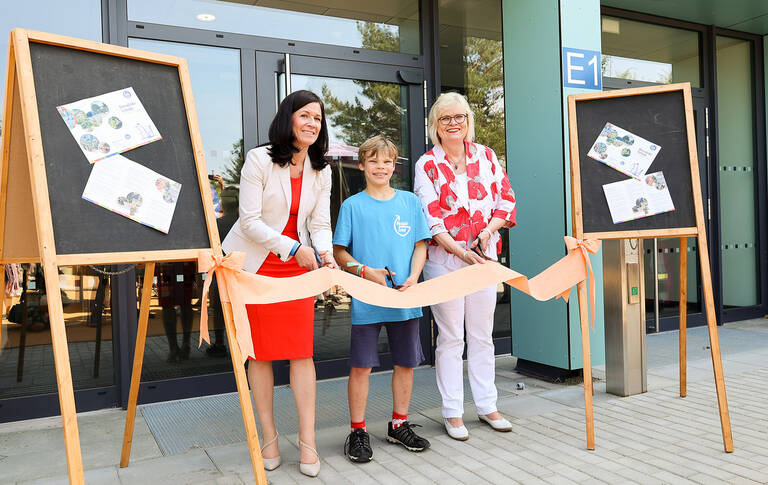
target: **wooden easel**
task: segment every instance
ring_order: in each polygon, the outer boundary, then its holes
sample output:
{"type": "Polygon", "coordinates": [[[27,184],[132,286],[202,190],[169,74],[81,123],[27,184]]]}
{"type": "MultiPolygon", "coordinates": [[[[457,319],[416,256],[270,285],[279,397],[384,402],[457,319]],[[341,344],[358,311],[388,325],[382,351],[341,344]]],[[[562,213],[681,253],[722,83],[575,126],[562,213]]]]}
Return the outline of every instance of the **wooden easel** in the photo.
{"type": "MultiPolygon", "coordinates": [[[[149,304],[155,263],[167,261],[196,261],[200,250],[221,256],[221,249],[211,201],[207,196],[209,190],[202,147],[186,61],[180,58],[39,32],[14,28],[10,36],[5,98],[4,122],[2,129],[2,163],[0,173],[0,263],[41,262],[45,276],[48,308],[69,478],[70,484],[84,484],[81,451],[58,272],[60,265],[146,263],[146,273],[141,300],[139,326],[121,462],[121,466],[128,466],[149,310],[149,304]],[[210,246],[192,249],[169,249],[151,251],[57,254],[43,146],[44,134],[41,128],[30,47],[31,42],[177,67],[183,95],[191,141],[210,246]]],[[[267,484],[260,451],[256,425],[239,346],[236,339],[231,307],[228,303],[223,303],[225,323],[254,474],[257,484],[267,484]]],[[[5,274],[0,275],[0,285],[4,284],[5,274]]]]}
{"type": "MultiPolygon", "coordinates": [[[[571,168],[572,218],[574,237],[578,239],[595,239],[604,240],[613,239],[679,237],[680,241],[680,377],[680,397],[686,397],[686,357],[687,237],[697,237],[703,295],[705,303],[708,330],[724,450],[730,453],[734,450],[725,387],[717,326],[701,189],[698,158],[696,149],[693,112],[690,87],[688,83],[678,84],[572,95],[568,96],[571,168]],[[576,114],[576,103],[580,101],[670,92],[682,91],[685,109],[685,121],[695,217],[696,227],[598,232],[585,232],[583,222],[582,191],[580,169],[580,152],[576,114]]],[[[588,304],[586,282],[580,282],[578,286],[578,294],[582,344],[587,449],[595,450],[593,405],[592,400],[593,392],[589,336],[588,304]]]]}

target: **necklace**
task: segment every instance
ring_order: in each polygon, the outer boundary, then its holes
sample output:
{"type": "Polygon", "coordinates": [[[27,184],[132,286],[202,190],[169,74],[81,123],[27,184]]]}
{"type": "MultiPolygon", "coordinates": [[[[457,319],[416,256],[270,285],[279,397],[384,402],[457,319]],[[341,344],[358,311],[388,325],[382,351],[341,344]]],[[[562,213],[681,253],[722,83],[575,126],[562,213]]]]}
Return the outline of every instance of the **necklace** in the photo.
{"type": "MultiPolygon", "coordinates": [[[[451,161],[448,157],[448,160],[452,166],[454,170],[458,170],[459,166],[462,163],[460,162],[454,162],[452,159],[451,161]]],[[[462,162],[464,161],[462,158],[462,162]]]]}
{"type": "Polygon", "coordinates": [[[296,162],[292,160],[291,159],[290,165],[292,169],[296,169],[297,170],[296,175],[297,176],[293,178],[296,178],[302,175],[303,171],[303,165],[301,169],[298,168],[296,162]]]}

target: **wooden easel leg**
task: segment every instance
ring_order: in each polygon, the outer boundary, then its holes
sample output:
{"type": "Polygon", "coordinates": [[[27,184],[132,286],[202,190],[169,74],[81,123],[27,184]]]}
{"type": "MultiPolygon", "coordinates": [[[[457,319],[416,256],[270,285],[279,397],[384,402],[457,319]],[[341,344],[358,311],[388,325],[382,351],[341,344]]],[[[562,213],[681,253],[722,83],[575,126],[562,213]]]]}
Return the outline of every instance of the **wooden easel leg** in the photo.
{"type": "Polygon", "coordinates": [[[66,455],[70,485],[84,485],[84,480],[81,451],[78,429],[75,403],[67,340],[59,282],[58,268],[54,261],[48,261],[43,264],[46,286],[46,292],[54,358],[63,427],[66,455]]]}
{"type": "Polygon", "coordinates": [[[687,238],[683,236],[680,240],[680,276],[679,281],[680,287],[679,302],[680,300],[679,321],[679,379],[680,377],[679,389],[680,397],[686,397],[687,393],[687,345],[686,341],[687,319],[687,238]]]}
{"type": "Polygon", "coordinates": [[[142,288],[140,309],[132,373],[123,442],[120,464],[121,469],[129,465],[138,396],[146,339],[155,266],[155,262],[150,262],[145,265],[144,279],[142,288]]]}
{"type": "Polygon", "coordinates": [[[727,402],[718,333],[717,328],[711,275],[706,234],[703,229],[700,229],[697,240],[700,260],[701,278],[706,308],[707,321],[711,352],[721,425],[724,446],[725,452],[734,452],[730,420],[727,402]]]}
{"type": "Polygon", "coordinates": [[[578,299],[581,331],[582,349],[584,399],[585,403],[585,415],[587,442],[587,450],[595,450],[594,424],[593,407],[593,390],[589,335],[588,306],[588,299],[586,282],[582,282],[577,285],[578,291],[578,299]]]}
{"type": "Polygon", "coordinates": [[[258,485],[267,485],[267,481],[261,454],[257,428],[248,383],[243,364],[243,360],[237,340],[232,311],[231,303],[221,301],[230,353],[241,407],[252,466],[255,480],[258,485]]]}
{"type": "Polygon", "coordinates": [[[0,264],[0,291],[2,294],[2,301],[0,301],[0,354],[1,356],[4,348],[2,322],[3,317],[5,314],[5,301],[6,297],[5,290],[5,268],[3,264],[0,264]]]}

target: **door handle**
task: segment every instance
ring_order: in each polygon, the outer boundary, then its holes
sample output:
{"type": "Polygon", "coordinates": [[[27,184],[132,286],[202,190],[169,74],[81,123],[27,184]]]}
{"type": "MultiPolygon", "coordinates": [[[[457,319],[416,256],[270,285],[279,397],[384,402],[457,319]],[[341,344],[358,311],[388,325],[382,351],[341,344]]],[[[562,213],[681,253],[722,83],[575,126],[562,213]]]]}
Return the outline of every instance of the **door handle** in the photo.
{"type": "Polygon", "coordinates": [[[284,57],[284,85],[286,96],[292,92],[291,79],[291,75],[290,54],[285,52],[284,57]]]}

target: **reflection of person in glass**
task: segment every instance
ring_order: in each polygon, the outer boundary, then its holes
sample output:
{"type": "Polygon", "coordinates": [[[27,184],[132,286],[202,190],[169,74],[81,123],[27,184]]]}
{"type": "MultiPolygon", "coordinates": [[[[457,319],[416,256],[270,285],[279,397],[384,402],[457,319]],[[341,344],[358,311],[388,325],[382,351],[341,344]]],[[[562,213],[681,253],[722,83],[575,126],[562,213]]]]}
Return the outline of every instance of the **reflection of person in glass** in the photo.
{"type": "MultiPolygon", "coordinates": [[[[216,277],[214,276],[210,287],[209,296],[209,300],[213,313],[213,317],[211,321],[211,326],[214,331],[214,343],[206,349],[206,354],[213,357],[224,357],[228,354],[225,343],[224,332],[225,328],[224,319],[216,277]]],[[[221,179],[221,175],[216,175],[217,180],[222,188],[221,193],[221,207],[224,214],[216,220],[218,232],[220,238],[225,238],[238,218],[238,201],[237,190],[233,187],[226,187],[221,179]]]]}
{"type": "MultiPolygon", "coordinates": [[[[244,270],[273,277],[287,277],[299,275],[318,268],[318,263],[336,268],[332,254],[330,212],[331,170],[324,158],[328,145],[328,132],[323,103],[315,93],[302,90],[290,94],[281,103],[269,129],[269,143],[248,152],[241,172],[239,218],[221,245],[226,252],[241,251],[247,253],[244,270]]],[[[300,472],[315,477],[320,471],[320,460],[315,449],[315,370],[313,358],[314,297],[267,305],[248,305],[247,310],[250,321],[255,360],[249,360],[248,375],[261,427],[263,442],[262,454],[267,471],[276,468],[280,463],[273,409],[273,360],[290,360],[290,380],[299,415],[300,472]]]]}
{"type": "Polygon", "coordinates": [[[159,264],[158,288],[159,302],[162,308],[162,316],[164,329],[169,342],[169,352],[166,362],[171,363],[189,359],[191,348],[190,344],[193,319],[192,301],[194,290],[194,280],[196,276],[196,266],[194,262],[159,264]],[[182,329],[182,344],[180,348],[177,339],[177,320],[176,305],[180,310],[182,329]]]}
{"type": "MultiPolygon", "coordinates": [[[[428,129],[434,148],[422,156],[416,163],[414,189],[421,202],[434,240],[428,249],[428,258],[423,271],[425,279],[432,279],[467,265],[483,263],[487,260],[496,260],[502,245],[499,229],[514,226],[516,217],[515,198],[505,171],[491,148],[474,143],[474,115],[466,99],[457,93],[444,93],[437,98],[429,113],[428,129]]],[[[494,348],[492,338],[496,293],[495,285],[461,298],[431,306],[439,330],[435,355],[437,383],[442,396],[442,411],[446,430],[451,438],[465,440],[470,436],[463,422],[463,374],[462,357],[466,327],[467,356],[469,380],[479,419],[498,431],[511,431],[511,424],[496,410],[497,392],[495,385],[494,348]]]]}

